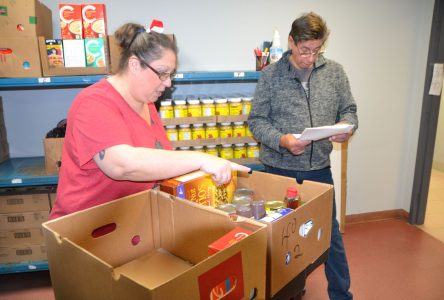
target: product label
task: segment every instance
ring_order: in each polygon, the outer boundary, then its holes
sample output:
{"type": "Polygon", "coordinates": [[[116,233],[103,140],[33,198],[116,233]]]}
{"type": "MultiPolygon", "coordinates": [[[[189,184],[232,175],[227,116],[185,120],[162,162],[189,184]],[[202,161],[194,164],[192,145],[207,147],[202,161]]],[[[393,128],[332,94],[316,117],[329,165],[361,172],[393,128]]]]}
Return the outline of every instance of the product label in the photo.
{"type": "Polygon", "coordinates": [[[105,11],[105,4],[89,4],[82,6],[82,13],[83,31],[84,38],[100,38],[106,36],[105,11]]]}
{"type": "Polygon", "coordinates": [[[82,39],[82,22],[81,5],[73,5],[59,4],[59,12],[61,31],[61,37],[63,40],[68,39],[82,39]]]}
{"type": "Polygon", "coordinates": [[[96,38],[92,39],[85,39],[85,47],[86,63],[87,67],[105,67],[106,65],[105,57],[104,40],[101,38],[96,38]]]}

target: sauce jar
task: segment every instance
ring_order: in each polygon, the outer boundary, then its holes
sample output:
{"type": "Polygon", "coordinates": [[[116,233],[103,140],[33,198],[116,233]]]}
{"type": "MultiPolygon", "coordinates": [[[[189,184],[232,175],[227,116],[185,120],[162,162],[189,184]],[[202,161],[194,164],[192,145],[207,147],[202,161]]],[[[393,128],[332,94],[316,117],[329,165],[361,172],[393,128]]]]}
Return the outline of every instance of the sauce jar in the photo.
{"type": "Polygon", "coordinates": [[[229,108],[227,99],[223,98],[219,99],[215,99],[215,114],[219,116],[228,116],[229,114],[229,108]]]}
{"type": "Polygon", "coordinates": [[[242,107],[241,98],[230,98],[229,101],[229,115],[241,115],[242,113],[242,107]]]}
{"type": "Polygon", "coordinates": [[[205,149],[205,153],[210,154],[216,156],[218,156],[218,151],[216,145],[207,145],[205,149]]]}
{"type": "Polygon", "coordinates": [[[174,111],[173,107],[172,102],[171,100],[164,100],[166,101],[161,101],[159,110],[160,118],[165,119],[169,119],[174,118],[174,111]]]}
{"type": "Polygon", "coordinates": [[[174,117],[177,118],[181,118],[186,117],[188,116],[188,112],[186,102],[185,100],[174,100],[174,117]]]}
{"type": "Polygon", "coordinates": [[[234,156],[234,152],[232,146],[232,144],[223,144],[221,149],[220,150],[220,157],[226,159],[232,159],[234,156]]]}
{"type": "Polygon", "coordinates": [[[250,130],[248,125],[246,125],[245,128],[245,132],[246,136],[251,137],[253,136],[252,132],[250,130]]]}
{"type": "Polygon", "coordinates": [[[233,132],[232,128],[231,123],[227,122],[228,123],[221,123],[221,125],[219,127],[219,134],[220,138],[230,138],[233,136],[233,132]]]}
{"type": "Polygon", "coordinates": [[[193,151],[200,152],[205,152],[204,148],[202,147],[204,146],[193,146],[192,149],[193,151]]]}
{"type": "Polygon", "coordinates": [[[245,97],[243,98],[242,99],[242,113],[243,115],[247,115],[249,114],[251,110],[252,98],[250,97],[245,97]]]}
{"type": "Polygon", "coordinates": [[[205,138],[210,139],[218,138],[219,136],[219,130],[216,124],[217,123],[207,123],[206,126],[205,134],[205,138]]]}
{"type": "Polygon", "coordinates": [[[238,143],[240,144],[235,144],[234,151],[234,158],[246,158],[247,156],[245,144],[242,144],[238,143]]]}
{"type": "Polygon", "coordinates": [[[244,122],[234,122],[233,131],[233,137],[244,137],[246,134],[244,122]]]}
{"type": "Polygon", "coordinates": [[[195,99],[189,99],[191,100],[187,100],[188,105],[187,109],[187,113],[188,117],[201,117],[202,115],[202,108],[199,100],[195,99]]]}
{"type": "Polygon", "coordinates": [[[178,135],[178,140],[191,140],[192,134],[191,136],[191,132],[190,125],[188,124],[181,124],[180,126],[179,124],[178,135]]]}
{"type": "Polygon", "coordinates": [[[178,131],[176,125],[167,125],[166,128],[166,132],[169,140],[172,141],[177,141],[178,139],[178,131]]]}
{"type": "Polygon", "coordinates": [[[202,104],[202,116],[215,116],[215,107],[214,100],[212,99],[203,99],[201,100],[202,104]]]}
{"type": "Polygon", "coordinates": [[[259,156],[259,147],[257,143],[253,142],[249,143],[248,142],[247,149],[247,157],[250,158],[258,158],[259,156]]]}
{"type": "Polygon", "coordinates": [[[203,126],[203,124],[193,124],[193,126],[191,130],[192,134],[192,139],[195,140],[200,139],[204,139],[205,137],[205,129],[203,126]]]}

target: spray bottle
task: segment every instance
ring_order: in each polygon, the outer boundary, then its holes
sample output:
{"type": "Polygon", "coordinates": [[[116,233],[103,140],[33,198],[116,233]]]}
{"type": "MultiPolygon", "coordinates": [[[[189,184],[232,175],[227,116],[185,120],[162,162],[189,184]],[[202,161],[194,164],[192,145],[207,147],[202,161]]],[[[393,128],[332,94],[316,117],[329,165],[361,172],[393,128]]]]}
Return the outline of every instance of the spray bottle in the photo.
{"type": "Polygon", "coordinates": [[[270,49],[270,63],[272,63],[276,62],[282,57],[283,53],[283,49],[281,46],[279,30],[275,29],[274,32],[272,45],[270,49]]]}

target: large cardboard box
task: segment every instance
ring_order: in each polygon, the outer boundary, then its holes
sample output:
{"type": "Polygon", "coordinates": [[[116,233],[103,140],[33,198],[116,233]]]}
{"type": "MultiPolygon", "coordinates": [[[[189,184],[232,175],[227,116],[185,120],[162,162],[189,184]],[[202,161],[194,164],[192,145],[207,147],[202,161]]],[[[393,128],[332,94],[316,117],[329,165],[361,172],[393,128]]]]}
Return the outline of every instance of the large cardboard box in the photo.
{"type": "Polygon", "coordinates": [[[9,263],[15,263],[37,261],[43,261],[47,259],[46,253],[46,249],[45,245],[41,244],[37,244],[35,245],[25,245],[5,246],[7,247],[0,246],[0,264],[9,263]]]}
{"type": "Polygon", "coordinates": [[[267,232],[266,225],[250,219],[241,218],[236,221],[230,219],[226,213],[166,194],[156,190],[149,190],[47,222],[43,224],[50,273],[56,299],[162,299],[210,299],[211,293],[221,292],[213,288],[227,281],[236,283],[229,296],[223,299],[248,299],[251,293],[257,295],[257,299],[265,299],[265,271],[267,232]],[[208,245],[225,235],[237,226],[250,230],[252,234],[213,255],[208,256],[208,245]]]}
{"type": "Polygon", "coordinates": [[[3,230],[12,230],[34,228],[40,228],[42,223],[48,220],[49,215],[49,211],[45,210],[45,211],[24,212],[6,213],[0,213],[0,228],[3,230]]]}
{"type": "Polygon", "coordinates": [[[25,245],[34,245],[38,244],[43,246],[44,244],[43,230],[41,226],[37,228],[31,228],[11,230],[0,230],[0,247],[22,246],[25,245]]]}
{"type": "Polygon", "coordinates": [[[38,46],[37,37],[0,37],[0,77],[42,77],[42,72],[40,64],[39,48],[38,46]]]}
{"type": "Polygon", "coordinates": [[[271,298],[287,284],[321,256],[330,246],[332,216],[333,186],[305,180],[302,185],[298,185],[295,179],[261,172],[254,172],[250,174],[238,172],[238,187],[252,189],[256,200],[260,199],[267,200],[283,200],[285,196],[287,187],[294,186],[298,188],[302,200],[305,204],[288,214],[268,224],[267,285],[267,297],[271,298]]]}
{"type": "Polygon", "coordinates": [[[0,213],[30,212],[31,211],[49,211],[50,207],[49,192],[33,193],[25,194],[13,192],[10,193],[1,191],[0,194],[0,213]]]}
{"type": "Polygon", "coordinates": [[[45,170],[48,175],[53,175],[58,174],[61,166],[62,153],[64,138],[45,138],[43,141],[44,146],[45,162],[45,170]]]}
{"type": "Polygon", "coordinates": [[[0,0],[0,37],[30,37],[45,36],[49,38],[53,36],[52,27],[52,13],[50,9],[37,0],[21,0],[17,1],[9,0],[0,0]]]}

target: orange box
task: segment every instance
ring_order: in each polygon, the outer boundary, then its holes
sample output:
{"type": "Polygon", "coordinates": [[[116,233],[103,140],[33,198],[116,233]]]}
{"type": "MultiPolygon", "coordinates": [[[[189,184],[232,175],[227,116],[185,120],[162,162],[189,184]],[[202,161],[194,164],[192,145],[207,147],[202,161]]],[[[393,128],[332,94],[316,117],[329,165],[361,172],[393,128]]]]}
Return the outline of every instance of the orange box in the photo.
{"type": "Polygon", "coordinates": [[[82,6],[82,12],[83,34],[83,39],[92,38],[105,38],[107,34],[106,17],[105,4],[86,4],[82,6]]]}
{"type": "Polygon", "coordinates": [[[209,255],[211,255],[220,251],[234,244],[248,236],[252,234],[252,232],[248,230],[246,230],[240,227],[235,227],[235,228],[208,246],[208,251],[209,255]]]}
{"type": "Polygon", "coordinates": [[[208,206],[216,207],[221,204],[231,203],[232,198],[237,185],[237,173],[233,171],[232,179],[228,184],[217,186],[213,181],[210,174],[200,171],[196,171],[185,175],[165,180],[160,183],[160,190],[175,196],[208,206]]]}
{"type": "Polygon", "coordinates": [[[83,36],[82,31],[82,5],[78,4],[59,4],[59,12],[61,31],[61,37],[63,40],[68,39],[82,39],[83,36]]]}
{"type": "Polygon", "coordinates": [[[46,39],[45,42],[46,46],[48,63],[50,67],[62,67],[64,66],[63,53],[62,44],[62,40],[60,39],[46,39]]]}

